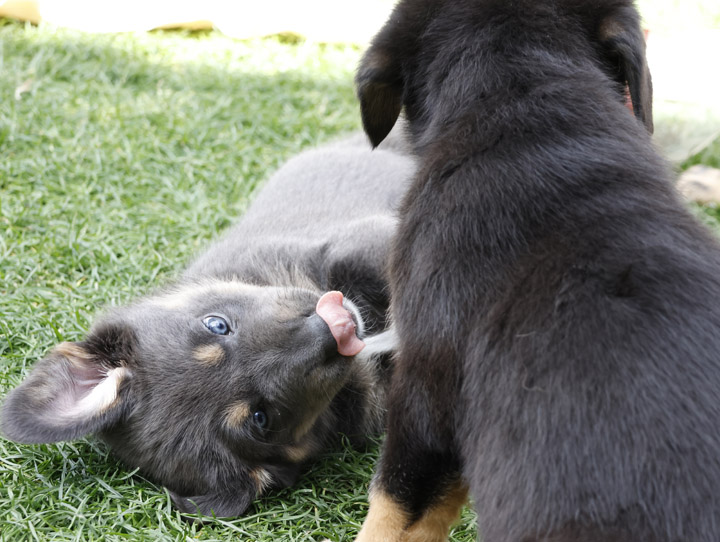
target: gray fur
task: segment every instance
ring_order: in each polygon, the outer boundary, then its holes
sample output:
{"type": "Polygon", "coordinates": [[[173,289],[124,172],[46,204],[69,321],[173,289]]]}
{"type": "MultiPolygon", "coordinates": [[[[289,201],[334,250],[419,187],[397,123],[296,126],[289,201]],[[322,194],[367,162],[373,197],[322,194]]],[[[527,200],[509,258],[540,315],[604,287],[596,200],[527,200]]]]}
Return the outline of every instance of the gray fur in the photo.
{"type": "Polygon", "coordinates": [[[307,462],[346,433],[355,444],[381,432],[389,341],[368,339],[369,348],[352,359],[340,356],[329,328],[314,311],[320,295],[329,290],[341,290],[365,337],[381,332],[386,326],[387,295],[385,270],[389,241],[395,230],[395,208],[405,186],[397,179],[409,179],[415,167],[412,160],[396,150],[371,151],[366,142],[356,136],[295,156],[270,179],[240,221],[194,261],[174,284],[125,306],[110,310],[94,324],[84,342],[60,344],[35,366],[28,378],[6,398],[2,411],[2,431],[8,438],[25,443],[53,442],[98,433],[124,461],[170,489],[177,505],[184,511],[229,516],[241,514],[255,497],[270,487],[291,485],[307,462]],[[202,321],[209,315],[224,317],[232,331],[226,335],[212,334],[202,321]],[[267,427],[262,426],[257,411],[267,416],[267,427]]]}

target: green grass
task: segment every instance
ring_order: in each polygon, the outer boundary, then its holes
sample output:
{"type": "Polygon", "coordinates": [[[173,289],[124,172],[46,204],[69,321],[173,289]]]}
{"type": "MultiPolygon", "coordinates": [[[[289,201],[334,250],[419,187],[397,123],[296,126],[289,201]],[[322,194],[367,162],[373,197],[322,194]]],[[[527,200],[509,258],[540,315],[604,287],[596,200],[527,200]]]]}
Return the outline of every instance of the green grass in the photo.
{"type": "MultiPolygon", "coordinates": [[[[287,158],[307,147],[361,126],[351,80],[360,51],[352,46],[326,46],[281,39],[235,41],[213,33],[163,33],[99,36],[0,22],[0,374],[0,397],[20,382],[32,364],[60,340],[80,340],[97,313],[107,305],[123,303],[172,277],[188,259],[243,211],[254,188],[287,158]],[[30,89],[17,99],[13,95],[20,85],[30,89]]],[[[0,439],[0,541],[49,540],[210,540],[295,541],[352,538],[367,511],[367,490],[378,448],[362,454],[345,449],[327,456],[293,489],[258,500],[246,517],[231,521],[212,520],[202,526],[185,523],[172,508],[166,492],[119,464],[101,443],[88,440],[44,446],[22,446],[0,439]]],[[[453,540],[475,539],[471,512],[453,540]]]]}
{"type": "MultiPolygon", "coordinates": [[[[103,306],[123,303],[172,277],[188,259],[241,213],[256,185],[293,153],[360,126],[351,80],[360,51],[351,46],[327,46],[275,39],[235,41],[213,33],[159,33],[101,36],[0,22],[0,388],[0,397],[20,382],[32,364],[60,340],[79,340],[103,306]],[[15,99],[18,86],[28,90],[15,99]]],[[[205,525],[186,524],[172,508],[166,493],[115,461],[102,444],[89,440],[43,446],[22,446],[0,439],[0,541],[49,540],[208,540],[295,541],[352,538],[367,511],[366,494],[378,448],[358,453],[345,448],[322,459],[296,487],[259,500],[243,518],[231,521],[209,520],[205,525]]],[[[468,511],[451,539],[462,542],[476,539],[472,513],[468,511]]],[[[720,145],[690,161],[718,165],[720,145]]],[[[707,209],[704,217],[717,227],[716,209],[707,209]]]]}

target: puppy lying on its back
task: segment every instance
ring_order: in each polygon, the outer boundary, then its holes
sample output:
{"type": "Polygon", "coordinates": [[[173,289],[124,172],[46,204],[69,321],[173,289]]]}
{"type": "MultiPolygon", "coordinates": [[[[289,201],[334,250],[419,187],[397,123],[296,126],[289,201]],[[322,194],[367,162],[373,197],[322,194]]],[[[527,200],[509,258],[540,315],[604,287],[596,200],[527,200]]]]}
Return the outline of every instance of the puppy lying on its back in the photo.
{"type": "Polygon", "coordinates": [[[638,14],[628,0],[401,0],[366,54],[357,76],[365,128],[375,144],[382,140],[404,106],[412,138],[421,161],[401,209],[398,233],[391,256],[392,315],[399,343],[388,403],[388,432],[371,496],[371,506],[360,541],[442,541],[469,488],[477,511],[480,534],[485,542],[719,542],[720,530],[720,245],[684,206],[651,142],[650,84],[638,14]],[[625,109],[623,91],[628,85],[637,119],[625,109]]]}
{"type": "Polygon", "coordinates": [[[6,399],[2,412],[2,431],[8,438],[28,444],[73,439],[97,432],[123,460],[169,488],[179,509],[227,517],[241,514],[257,495],[270,488],[291,485],[306,462],[338,440],[341,432],[357,444],[383,430],[384,389],[388,378],[385,335],[387,300],[385,270],[389,240],[395,230],[394,211],[404,186],[395,179],[411,177],[413,162],[393,149],[372,152],[364,140],[357,137],[298,155],[271,177],[241,221],[199,257],[173,285],[126,306],[111,310],[94,324],[84,342],[59,344],[6,399]]]}

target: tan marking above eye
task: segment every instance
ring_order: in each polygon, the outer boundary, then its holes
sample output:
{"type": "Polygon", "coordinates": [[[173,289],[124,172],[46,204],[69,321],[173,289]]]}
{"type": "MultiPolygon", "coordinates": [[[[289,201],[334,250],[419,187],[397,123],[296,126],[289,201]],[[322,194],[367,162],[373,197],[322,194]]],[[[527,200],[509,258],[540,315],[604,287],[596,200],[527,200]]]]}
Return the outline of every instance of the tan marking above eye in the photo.
{"type": "Polygon", "coordinates": [[[322,410],[315,413],[312,413],[295,428],[293,432],[293,438],[297,441],[302,441],[306,437],[313,427],[322,412],[322,410]]]}
{"type": "Polygon", "coordinates": [[[225,421],[228,426],[234,427],[238,427],[245,423],[251,413],[250,405],[244,401],[240,401],[233,404],[226,410],[225,421]]]}
{"type": "Polygon", "coordinates": [[[216,365],[223,361],[225,356],[224,348],[218,344],[208,344],[196,348],[193,353],[195,359],[203,365],[212,366],[216,365]]]}
{"type": "Polygon", "coordinates": [[[314,452],[315,446],[314,440],[306,439],[305,442],[295,445],[288,446],[285,450],[286,457],[291,461],[295,463],[300,463],[306,460],[314,452]]]}

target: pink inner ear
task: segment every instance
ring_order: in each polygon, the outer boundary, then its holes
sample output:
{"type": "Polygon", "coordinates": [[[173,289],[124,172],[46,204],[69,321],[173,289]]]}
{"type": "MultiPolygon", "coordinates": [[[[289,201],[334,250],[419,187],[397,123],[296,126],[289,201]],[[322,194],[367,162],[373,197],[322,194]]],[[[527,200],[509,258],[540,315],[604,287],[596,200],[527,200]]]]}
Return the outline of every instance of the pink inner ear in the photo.
{"type": "Polygon", "coordinates": [[[98,385],[106,378],[109,371],[98,364],[91,364],[80,362],[75,362],[71,361],[68,368],[72,379],[75,385],[75,390],[77,395],[83,395],[89,392],[98,385]]]}
{"type": "Polygon", "coordinates": [[[57,397],[56,405],[56,415],[60,418],[66,420],[77,420],[89,418],[103,413],[116,401],[120,383],[130,373],[124,368],[107,369],[97,364],[83,360],[69,359],[65,367],[67,381],[64,395],[60,389],[61,396],[57,397]]]}
{"type": "Polygon", "coordinates": [[[633,106],[629,90],[629,89],[626,85],[625,90],[625,103],[626,107],[630,110],[631,113],[635,113],[634,112],[633,106]]]}
{"type": "MultiPolygon", "coordinates": [[[[634,110],[629,90],[628,86],[626,84],[625,89],[625,103],[626,107],[630,110],[630,112],[634,114],[634,110]]],[[[649,34],[649,30],[645,29],[643,32],[645,40],[647,41],[649,34]]]]}

